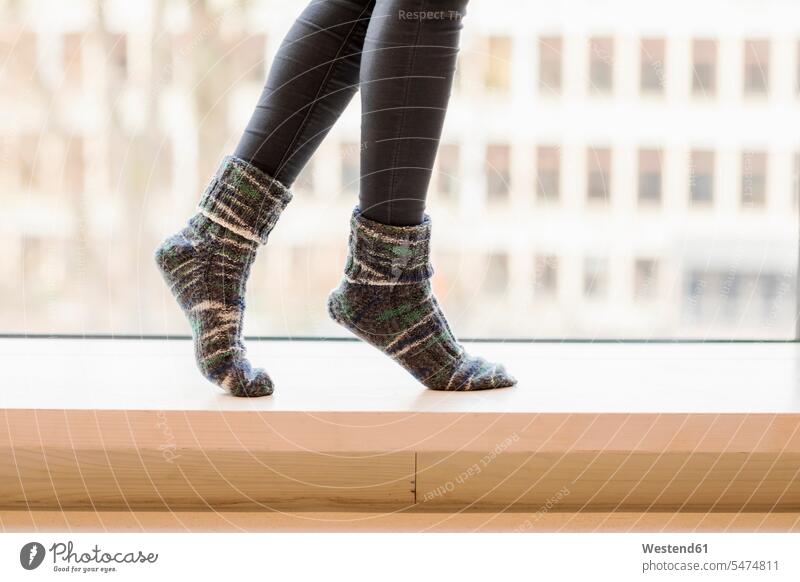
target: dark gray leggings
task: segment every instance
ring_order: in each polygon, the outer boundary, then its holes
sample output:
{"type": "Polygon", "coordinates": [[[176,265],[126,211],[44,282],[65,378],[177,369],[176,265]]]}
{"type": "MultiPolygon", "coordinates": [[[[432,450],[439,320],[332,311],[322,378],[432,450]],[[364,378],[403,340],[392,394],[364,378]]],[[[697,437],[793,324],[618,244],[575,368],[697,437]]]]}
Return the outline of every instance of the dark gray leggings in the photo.
{"type": "Polygon", "coordinates": [[[393,225],[415,225],[422,221],[427,191],[449,99],[456,62],[462,21],[468,0],[313,0],[298,17],[283,41],[270,68],[265,87],[234,155],[248,160],[289,187],[359,88],[362,109],[359,207],[366,218],[393,225]]]}

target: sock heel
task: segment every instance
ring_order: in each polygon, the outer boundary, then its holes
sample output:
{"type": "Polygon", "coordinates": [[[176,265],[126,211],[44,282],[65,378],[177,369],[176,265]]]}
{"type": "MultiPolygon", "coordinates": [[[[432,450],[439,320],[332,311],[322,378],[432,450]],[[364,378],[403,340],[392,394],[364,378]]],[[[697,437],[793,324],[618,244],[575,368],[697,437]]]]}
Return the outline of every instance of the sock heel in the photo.
{"type": "Polygon", "coordinates": [[[329,293],[327,300],[327,309],[329,317],[338,324],[342,326],[347,327],[343,318],[343,308],[341,304],[342,297],[341,292],[337,289],[335,289],[329,293]]]}
{"type": "Polygon", "coordinates": [[[154,252],[154,260],[159,270],[166,281],[170,284],[175,283],[177,279],[176,275],[182,265],[191,260],[197,257],[197,252],[188,240],[181,235],[174,235],[161,243],[154,252]]]}

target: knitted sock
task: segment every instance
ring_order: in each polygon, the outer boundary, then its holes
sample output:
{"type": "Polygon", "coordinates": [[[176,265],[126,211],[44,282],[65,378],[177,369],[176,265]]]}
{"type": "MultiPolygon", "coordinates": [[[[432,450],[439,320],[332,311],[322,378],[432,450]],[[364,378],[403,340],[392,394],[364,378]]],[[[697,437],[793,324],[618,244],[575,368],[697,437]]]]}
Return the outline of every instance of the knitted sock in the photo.
{"type": "Polygon", "coordinates": [[[517,382],[503,366],[469,355],[454,336],[430,286],[433,269],[429,261],[430,217],[425,213],[422,224],[411,226],[396,226],[375,222],[364,217],[357,206],[352,213],[349,250],[342,283],[328,295],[328,310],[331,317],[338,323],[395,360],[429,389],[462,391],[509,387],[517,382]]]}
{"type": "Polygon", "coordinates": [[[200,200],[198,211],[181,231],[165,240],[156,251],[154,259],[191,325],[197,365],[207,378],[235,396],[261,396],[273,393],[273,382],[264,370],[251,368],[241,336],[245,303],[245,286],[258,246],[267,242],[268,236],[280,214],[293,196],[288,189],[244,160],[230,156],[225,158],[200,200]]]}

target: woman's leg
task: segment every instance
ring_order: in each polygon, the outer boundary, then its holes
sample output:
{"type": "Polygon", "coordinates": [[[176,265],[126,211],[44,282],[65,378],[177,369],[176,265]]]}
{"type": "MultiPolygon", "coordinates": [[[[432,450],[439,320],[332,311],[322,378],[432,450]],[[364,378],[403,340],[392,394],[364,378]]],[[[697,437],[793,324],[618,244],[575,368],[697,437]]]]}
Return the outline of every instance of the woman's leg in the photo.
{"type": "Polygon", "coordinates": [[[361,68],[362,140],[360,193],[359,206],[365,218],[392,225],[413,225],[422,222],[426,196],[450,95],[459,47],[459,39],[468,0],[378,0],[367,31],[361,68]]]}
{"type": "Polygon", "coordinates": [[[286,37],[270,70],[266,87],[235,154],[225,159],[201,198],[197,213],[182,230],[165,240],[156,251],[155,260],[164,278],[191,325],[197,364],[207,378],[232,394],[239,396],[260,396],[272,393],[274,384],[265,370],[251,367],[241,336],[245,306],[245,287],[257,249],[264,244],[281,213],[292,197],[289,187],[314,150],[357,90],[360,54],[373,3],[369,0],[325,0],[312,2],[301,15],[286,37]]]}
{"type": "Polygon", "coordinates": [[[265,87],[235,152],[235,156],[251,163],[289,188],[315,150],[344,110],[358,89],[360,64],[364,40],[375,0],[314,0],[304,10],[285,37],[270,68],[265,87]]]}
{"type": "Polygon", "coordinates": [[[512,386],[516,381],[502,366],[468,354],[452,332],[429,283],[434,270],[430,262],[431,219],[424,211],[425,196],[447,105],[466,0],[377,0],[365,43],[362,71],[363,134],[360,205],[353,210],[345,278],[328,298],[328,311],[334,320],[402,365],[405,369],[426,386],[438,390],[479,390],[512,386]]]}

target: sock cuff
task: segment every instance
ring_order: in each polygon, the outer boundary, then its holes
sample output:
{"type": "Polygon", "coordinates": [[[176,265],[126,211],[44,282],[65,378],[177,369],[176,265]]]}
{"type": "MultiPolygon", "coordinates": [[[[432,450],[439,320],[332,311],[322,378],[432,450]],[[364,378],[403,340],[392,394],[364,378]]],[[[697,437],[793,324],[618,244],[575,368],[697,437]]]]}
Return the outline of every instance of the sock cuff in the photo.
{"type": "Polygon", "coordinates": [[[268,236],[285,207],[292,199],[292,192],[282,184],[250,163],[234,156],[226,156],[204,192],[198,205],[198,211],[209,219],[242,237],[257,243],[266,244],[268,236]]]}
{"type": "Polygon", "coordinates": [[[384,224],[365,218],[361,213],[359,208],[355,207],[351,216],[350,225],[349,250],[344,274],[351,282],[375,285],[409,284],[419,282],[430,278],[434,272],[430,259],[431,217],[427,214],[423,214],[423,220],[419,225],[399,226],[384,224]]]}

